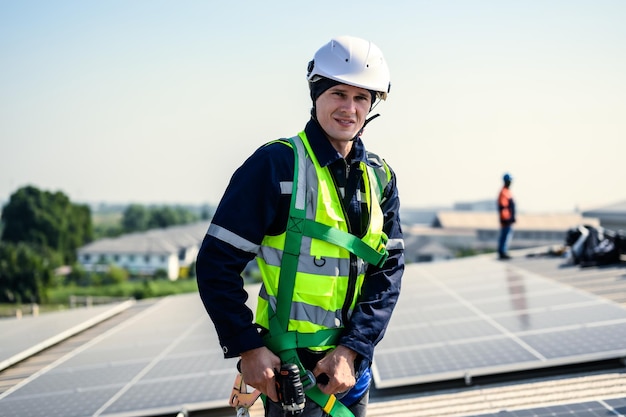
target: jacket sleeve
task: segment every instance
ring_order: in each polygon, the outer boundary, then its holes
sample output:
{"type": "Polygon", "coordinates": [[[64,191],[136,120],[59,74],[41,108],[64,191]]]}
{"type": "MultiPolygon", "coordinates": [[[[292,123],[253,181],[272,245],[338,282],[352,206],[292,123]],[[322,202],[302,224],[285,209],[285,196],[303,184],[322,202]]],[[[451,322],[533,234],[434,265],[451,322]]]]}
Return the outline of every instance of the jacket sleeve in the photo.
{"type": "Polygon", "coordinates": [[[270,145],[259,149],[235,172],[217,208],[197,257],[196,272],[200,297],[215,327],[225,357],[236,357],[245,351],[263,346],[262,341],[253,322],[253,313],[245,303],[248,297],[241,274],[248,263],[253,260],[264,236],[272,229],[280,206],[281,193],[280,188],[281,176],[293,169],[293,152],[284,145],[270,145]],[[289,168],[289,154],[292,160],[289,168]]]}
{"type": "Polygon", "coordinates": [[[392,179],[385,189],[386,200],[382,205],[385,222],[383,228],[389,239],[388,246],[389,256],[382,267],[368,266],[360,297],[339,343],[355,351],[370,365],[373,359],[374,348],[383,337],[400,293],[401,281],[404,270],[404,244],[399,215],[400,206],[395,174],[392,171],[392,179]]]}

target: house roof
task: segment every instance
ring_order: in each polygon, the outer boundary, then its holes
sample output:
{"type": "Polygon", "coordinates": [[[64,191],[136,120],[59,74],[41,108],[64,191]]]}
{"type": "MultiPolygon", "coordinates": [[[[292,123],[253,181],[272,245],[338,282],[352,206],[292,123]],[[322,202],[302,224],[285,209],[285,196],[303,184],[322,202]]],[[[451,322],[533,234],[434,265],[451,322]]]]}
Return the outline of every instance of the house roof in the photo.
{"type": "Polygon", "coordinates": [[[599,207],[592,209],[583,211],[584,215],[594,216],[598,215],[594,213],[600,213],[604,214],[609,213],[622,214],[620,215],[626,216],[626,200],[618,202],[605,206],[599,207]]]}
{"type": "Polygon", "coordinates": [[[591,210],[585,211],[583,213],[584,215],[599,218],[602,223],[610,225],[611,228],[626,228],[626,199],[624,201],[591,210]]]}
{"type": "Polygon", "coordinates": [[[143,232],[139,232],[128,234],[113,238],[104,238],[90,243],[78,249],[78,254],[165,254],[163,255],[176,254],[181,249],[195,246],[199,246],[211,222],[205,221],[186,225],[176,226],[160,229],[154,229],[143,232]]]}
{"type": "MultiPolygon", "coordinates": [[[[515,230],[521,230],[560,231],[565,231],[570,228],[581,224],[585,224],[595,226],[599,226],[598,219],[583,216],[576,213],[564,213],[562,214],[518,214],[516,217],[515,230]]],[[[463,211],[439,211],[436,215],[434,226],[449,229],[465,230],[470,229],[491,230],[495,230],[499,228],[499,224],[497,213],[493,212],[463,211]]]]}

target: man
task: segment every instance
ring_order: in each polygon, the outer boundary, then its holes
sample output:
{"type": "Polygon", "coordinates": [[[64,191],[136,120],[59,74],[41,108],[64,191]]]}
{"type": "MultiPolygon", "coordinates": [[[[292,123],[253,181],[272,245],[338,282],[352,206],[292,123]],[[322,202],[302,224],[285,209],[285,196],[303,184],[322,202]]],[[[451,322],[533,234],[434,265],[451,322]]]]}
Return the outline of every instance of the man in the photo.
{"type": "Polygon", "coordinates": [[[500,225],[500,233],[498,243],[498,256],[500,260],[507,260],[511,258],[508,252],[508,248],[512,235],[512,225],[516,222],[515,213],[515,205],[510,188],[512,178],[510,174],[506,173],[503,177],[504,184],[499,194],[498,201],[498,205],[500,225]]]}
{"type": "Polygon", "coordinates": [[[293,138],[274,141],[259,148],[234,174],[216,211],[197,258],[197,276],[201,298],[216,328],[225,357],[239,357],[243,380],[266,395],[265,416],[283,416],[274,378],[282,363],[296,363],[302,376],[309,370],[315,377],[317,385],[306,391],[307,397],[303,416],[365,416],[371,375],[370,369],[375,345],[381,340],[399,295],[401,279],[404,268],[403,243],[399,215],[399,201],[395,174],[383,160],[365,150],[361,137],[371,107],[387,97],[390,85],[388,68],[380,50],[370,41],[342,35],[319,49],[308,66],[307,78],[313,104],[310,120],[303,131],[293,138]],[[251,311],[244,304],[247,298],[240,273],[255,255],[263,278],[254,324],[251,311]]]}

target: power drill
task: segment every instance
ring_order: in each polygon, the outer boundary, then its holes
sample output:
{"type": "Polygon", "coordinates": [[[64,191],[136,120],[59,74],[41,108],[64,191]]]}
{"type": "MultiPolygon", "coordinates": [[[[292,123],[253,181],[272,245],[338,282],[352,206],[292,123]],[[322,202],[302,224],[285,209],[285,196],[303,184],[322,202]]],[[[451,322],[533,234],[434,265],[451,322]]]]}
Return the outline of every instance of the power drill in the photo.
{"type": "MultiPolygon", "coordinates": [[[[292,363],[281,364],[281,370],[275,373],[276,388],[280,403],[281,403],[285,416],[297,416],[303,413],[305,405],[305,388],[300,377],[298,366],[292,363]]],[[[309,388],[315,384],[315,379],[311,372],[307,370],[307,377],[308,379],[306,388],[309,388]]]]}

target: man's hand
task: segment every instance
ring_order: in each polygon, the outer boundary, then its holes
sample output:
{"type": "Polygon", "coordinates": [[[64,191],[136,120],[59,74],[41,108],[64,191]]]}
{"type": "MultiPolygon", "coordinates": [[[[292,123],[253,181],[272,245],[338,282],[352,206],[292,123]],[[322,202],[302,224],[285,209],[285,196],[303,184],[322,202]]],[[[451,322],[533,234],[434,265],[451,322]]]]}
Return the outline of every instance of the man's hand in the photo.
{"type": "Polygon", "coordinates": [[[278,398],[275,385],[274,372],[275,369],[280,369],[281,365],[281,359],[264,346],[259,348],[251,350],[241,353],[241,372],[245,383],[257,389],[268,396],[272,401],[277,402],[278,398]]]}
{"type": "Polygon", "coordinates": [[[341,345],[332,350],[322,359],[317,363],[313,373],[317,379],[322,374],[328,375],[328,381],[326,384],[318,383],[320,390],[326,394],[335,394],[347,391],[355,385],[356,381],[355,377],[354,362],[358,354],[347,347],[341,345]]]}

